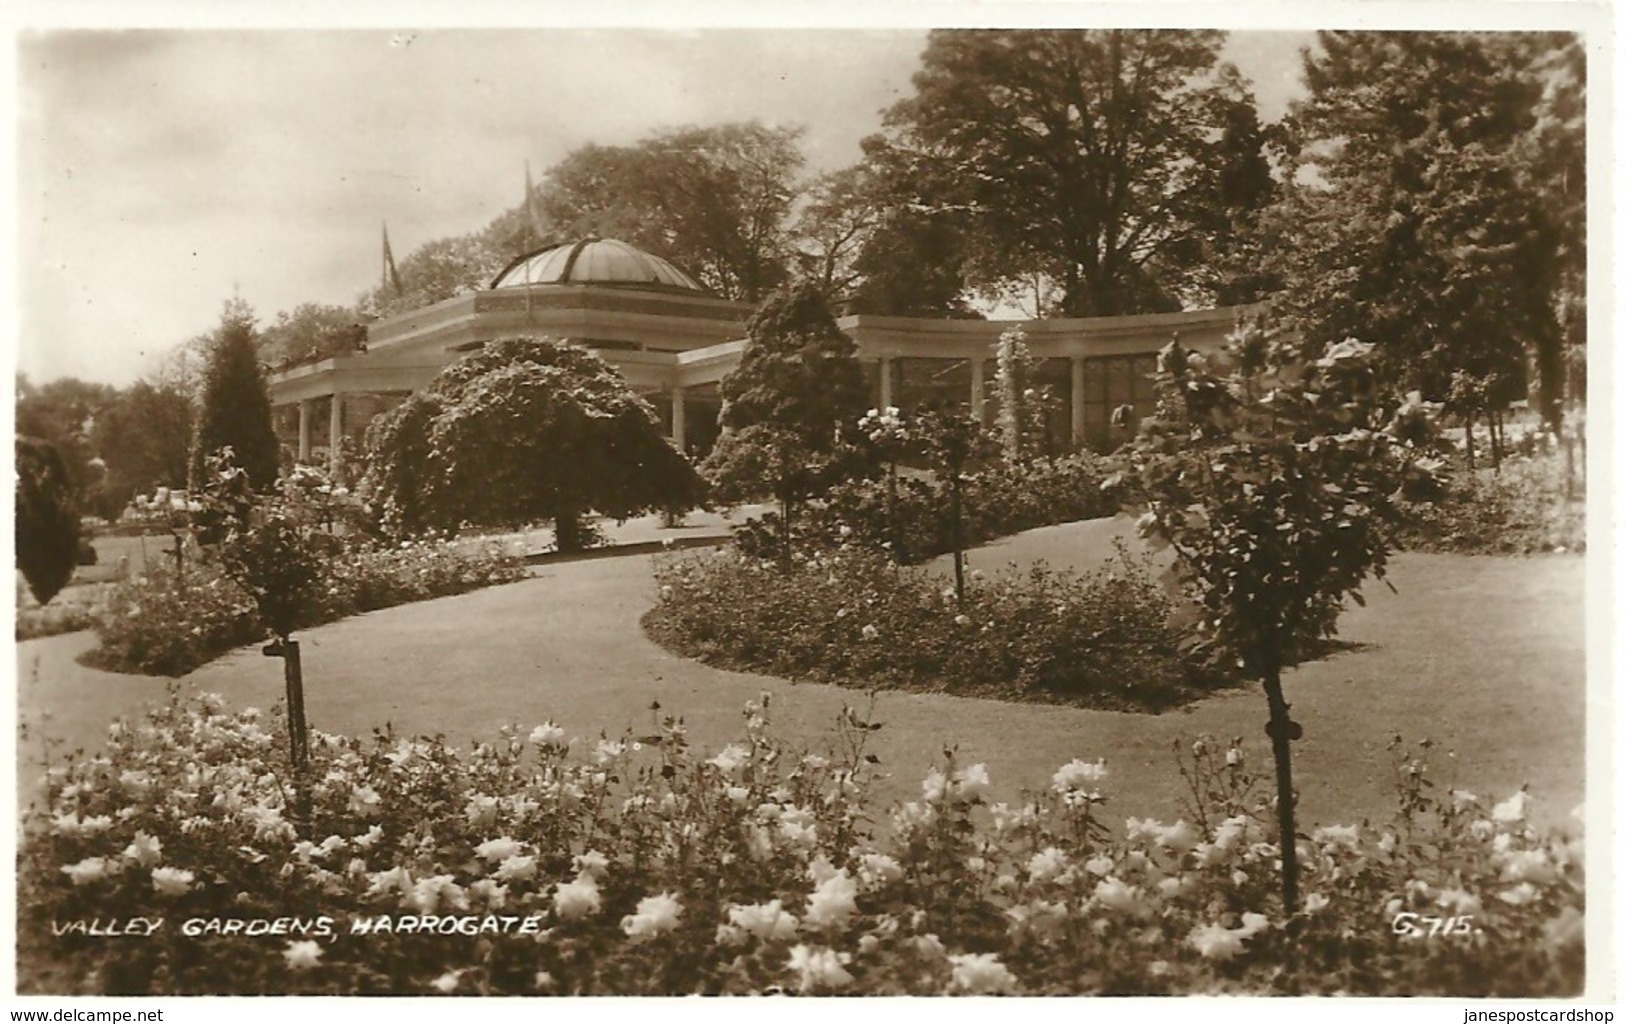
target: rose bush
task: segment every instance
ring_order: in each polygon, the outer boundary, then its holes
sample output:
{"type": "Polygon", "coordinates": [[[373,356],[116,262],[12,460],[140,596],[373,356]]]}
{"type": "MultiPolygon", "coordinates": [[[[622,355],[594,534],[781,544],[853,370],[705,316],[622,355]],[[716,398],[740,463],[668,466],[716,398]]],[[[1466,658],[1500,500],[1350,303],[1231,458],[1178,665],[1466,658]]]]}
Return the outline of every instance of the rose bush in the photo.
{"type": "Polygon", "coordinates": [[[783,676],[1103,707],[1159,709],[1194,697],[1205,680],[1183,656],[1169,601],[1144,564],[1120,550],[1115,560],[1096,572],[1080,575],[1053,571],[1041,565],[1021,574],[1012,570],[987,578],[974,571],[961,606],[952,580],[923,569],[898,567],[876,552],[850,547],[795,561],[789,569],[733,551],[679,557],[656,562],[659,602],[643,621],[650,635],[674,651],[714,664],[783,676]]]}
{"type": "Polygon", "coordinates": [[[1058,769],[1043,792],[989,806],[987,767],[946,761],[927,772],[918,798],[886,813],[867,804],[869,724],[847,709],[838,751],[809,756],[773,738],[766,700],[748,705],[740,739],[712,756],[688,748],[679,719],[665,718],[656,736],[570,740],[550,723],[456,751],[439,738],[313,736],[311,815],[295,828],[276,724],[205,695],[112,726],[104,752],[46,766],[43,802],[29,809],[19,860],[19,983],[24,991],[127,993],[669,994],[794,992],[812,994],[1321,993],[1480,996],[1574,996],[1583,984],[1583,862],[1580,838],[1531,828],[1527,792],[1499,802],[1431,787],[1425,759],[1399,761],[1399,812],[1391,823],[1319,827],[1304,839],[1304,911],[1284,920],[1273,885],[1279,853],[1268,809],[1252,801],[1246,751],[1203,738],[1180,747],[1191,792],[1183,816],[1169,824],[1110,804],[1111,765],[1081,757],[1058,769]],[[91,922],[136,932],[118,939],[89,934],[91,922]]]}
{"type": "MultiPolygon", "coordinates": [[[[839,482],[806,508],[796,522],[796,550],[814,552],[851,544],[885,552],[901,564],[916,564],[952,550],[947,485],[932,475],[912,471],[894,480],[860,478],[839,482]]],[[[964,491],[964,543],[974,545],[1037,527],[1113,515],[1119,508],[1112,495],[1100,488],[1110,471],[1108,459],[1086,452],[1055,459],[1039,459],[1023,463],[991,462],[966,476],[964,491]]],[[[750,519],[735,532],[740,547],[754,557],[767,557],[779,542],[779,520],[774,512],[750,519]]]]}

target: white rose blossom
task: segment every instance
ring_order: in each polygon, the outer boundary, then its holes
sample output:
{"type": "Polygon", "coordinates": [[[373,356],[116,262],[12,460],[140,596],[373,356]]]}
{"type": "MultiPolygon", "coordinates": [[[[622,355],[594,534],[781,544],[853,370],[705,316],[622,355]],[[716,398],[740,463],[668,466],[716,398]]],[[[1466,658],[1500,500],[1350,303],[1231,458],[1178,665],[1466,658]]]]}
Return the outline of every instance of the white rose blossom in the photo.
{"type": "Polygon", "coordinates": [[[75,886],[87,885],[107,877],[110,873],[107,858],[99,857],[92,857],[64,867],[60,870],[69,876],[75,886]]]}
{"type": "Polygon", "coordinates": [[[494,863],[499,863],[519,854],[523,847],[519,841],[507,836],[486,841],[475,848],[475,854],[483,860],[494,863]]]}
{"type": "Polygon", "coordinates": [[[150,867],[160,863],[162,856],[162,842],[144,832],[138,832],[131,843],[124,849],[124,856],[143,867],[150,867]]]}
{"type": "Polygon", "coordinates": [[[192,871],[170,867],[159,867],[152,870],[152,886],[154,891],[163,896],[181,896],[190,890],[195,877],[192,871]]]}
{"type": "Polygon", "coordinates": [[[1001,963],[996,955],[991,953],[975,954],[956,954],[948,958],[952,968],[950,987],[952,991],[967,994],[1006,994],[1014,991],[1018,984],[1016,977],[1001,963]]]}
{"type": "Polygon", "coordinates": [[[293,970],[305,970],[318,966],[323,950],[318,942],[311,940],[289,942],[282,955],[288,967],[293,970]]]}
{"type": "Polygon", "coordinates": [[[764,941],[793,938],[797,932],[798,922],[795,916],[786,912],[783,908],[781,900],[775,899],[765,904],[735,905],[729,908],[729,923],[741,931],[764,941]]]}
{"type": "Polygon", "coordinates": [[[824,947],[813,947],[802,944],[793,947],[787,967],[798,974],[798,990],[803,993],[809,993],[819,989],[840,989],[851,985],[855,980],[852,974],[846,970],[844,965],[850,960],[850,956],[824,947]]]}
{"type": "Polygon", "coordinates": [[[856,886],[845,869],[841,870],[818,883],[810,897],[804,919],[808,926],[818,929],[844,929],[856,910],[856,886]]]}
{"type": "Polygon", "coordinates": [[[565,732],[562,728],[551,720],[535,727],[529,735],[529,740],[533,745],[550,748],[561,748],[568,745],[565,732]]]}
{"type": "Polygon", "coordinates": [[[596,881],[589,875],[584,874],[579,876],[572,882],[559,884],[554,895],[554,909],[557,915],[564,920],[576,920],[598,913],[601,907],[601,895],[596,881]]]}
{"type": "Polygon", "coordinates": [[[667,893],[643,898],[639,903],[634,914],[622,918],[622,929],[632,942],[641,942],[675,930],[682,912],[681,905],[674,895],[667,893]]]}

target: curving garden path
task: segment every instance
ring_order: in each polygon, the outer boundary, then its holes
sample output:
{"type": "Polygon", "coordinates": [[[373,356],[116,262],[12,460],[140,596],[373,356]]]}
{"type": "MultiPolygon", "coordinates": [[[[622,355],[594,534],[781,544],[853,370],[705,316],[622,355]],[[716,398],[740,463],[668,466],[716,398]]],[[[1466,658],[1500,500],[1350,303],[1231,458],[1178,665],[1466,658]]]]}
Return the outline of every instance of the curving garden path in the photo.
{"type": "MultiPolygon", "coordinates": [[[[1531,784],[1542,820],[1562,822],[1584,795],[1586,696],[1584,561],[1574,556],[1518,558],[1400,555],[1390,568],[1397,595],[1378,585],[1344,617],[1343,638],[1359,646],[1290,673],[1286,688],[1307,736],[1295,749],[1303,821],[1325,823],[1387,817],[1392,807],[1388,745],[1395,733],[1435,741],[1436,778],[1490,796],[1531,784]]],[[[776,731],[802,745],[823,749],[835,742],[834,723],[843,703],[865,704],[863,693],[711,668],[667,653],[643,636],[638,620],[654,601],[650,555],[628,556],[546,565],[530,580],[465,595],[381,611],[311,630],[302,636],[309,721],[316,730],[362,734],[389,723],[403,733],[443,733],[454,742],[490,737],[507,722],[529,727],[549,717],[578,735],[652,730],[651,701],[685,718],[694,744],[711,750],[740,735],[742,703],[769,691],[776,731]]],[[[963,762],[986,761],[1001,797],[1046,784],[1052,770],[1074,757],[1108,758],[1113,815],[1174,817],[1181,788],[1172,747],[1201,733],[1245,737],[1257,768],[1268,776],[1264,699],[1252,686],[1211,696],[1184,709],[1156,716],[895,692],[879,694],[869,749],[895,777],[881,788],[882,802],[913,797],[925,768],[949,746],[963,762]]],[[[33,730],[20,749],[22,803],[30,798],[40,728],[75,745],[95,745],[107,721],[163,696],[167,681],[95,672],[71,660],[94,641],[88,633],[19,644],[20,711],[33,730]]],[[[990,545],[972,556],[983,569],[1041,558],[1056,567],[1094,564],[1126,524],[1108,521],[1046,528],[990,545]]],[[[269,707],[281,697],[281,664],[252,649],[233,653],[184,679],[181,686],[224,694],[233,704],[269,707]]]]}

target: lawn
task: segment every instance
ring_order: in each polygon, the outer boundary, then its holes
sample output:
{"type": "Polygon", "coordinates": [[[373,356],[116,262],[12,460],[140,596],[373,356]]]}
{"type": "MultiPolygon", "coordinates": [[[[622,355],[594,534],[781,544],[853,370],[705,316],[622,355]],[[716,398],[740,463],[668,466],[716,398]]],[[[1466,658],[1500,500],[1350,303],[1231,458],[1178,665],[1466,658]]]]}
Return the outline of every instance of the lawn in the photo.
{"type": "MultiPolygon", "coordinates": [[[[1368,607],[1347,613],[1342,634],[1354,647],[1289,674],[1286,691],[1307,734],[1295,750],[1303,820],[1310,824],[1386,817],[1392,809],[1388,744],[1395,734],[1433,740],[1439,781],[1501,796],[1528,782],[1541,820],[1561,822],[1583,797],[1586,681],[1583,559],[1574,555],[1521,558],[1400,555],[1391,566],[1397,593],[1370,586],[1368,607]]],[[[404,732],[440,732],[457,742],[492,736],[505,722],[529,726],[552,717],[575,735],[651,730],[651,701],[685,718],[694,743],[712,750],[740,734],[742,703],[768,691],[778,732],[815,749],[834,743],[834,721],[844,703],[866,704],[862,692],[718,670],[668,654],[642,635],[636,623],[654,600],[648,555],[546,565],[533,580],[374,613],[311,630],[303,636],[308,713],[313,729],[360,734],[387,723],[404,732]]],[[[911,798],[926,767],[951,748],[963,762],[987,761],[999,798],[1045,784],[1056,767],[1076,757],[1107,758],[1114,816],[1177,816],[1181,789],[1172,749],[1201,733],[1244,738],[1260,772],[1267,772],[1263,698],[1246,686],[1162,715],[1109,712],[912,693],[879,694],[870,748],[891,777],[878,790],[882,803],[911,798]]],[[[163,681],[90,672],[70,662],[84,635],[20,644],[23,718],[36,724],[50,710],[46,731],[77,744],[94,743],[107,719],[163,694],[163,681]],[[37,654],[42,668],[36,681],[28,669],[37,654]]],[[[1094,565],[1128,526],[1120,520],[1056,526],[999,541],[972,554],[972,564],[986,569],[1041,558],[1056,567],[1094,565]]],[[[281,693],[280,665],[255,649],[235,652],[182,680],[184,686],[223,693],[233,704],[269,707],[281,693]]]]}

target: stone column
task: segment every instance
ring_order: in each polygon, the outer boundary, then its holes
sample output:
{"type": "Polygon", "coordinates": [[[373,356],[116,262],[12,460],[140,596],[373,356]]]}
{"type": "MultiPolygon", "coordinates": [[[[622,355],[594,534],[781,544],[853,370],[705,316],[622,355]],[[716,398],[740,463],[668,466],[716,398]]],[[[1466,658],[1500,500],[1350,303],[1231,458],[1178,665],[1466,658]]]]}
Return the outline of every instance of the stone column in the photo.
{"type": "Polygon", "coordinates": [[[673,387],[671,394],[671,439],[679,451],[686,451],[686,421],[685,392],[682,387],[673,387]]]}
{"type": "Polygon", "coordinates": [[[313,424],[313,401],[306,399],[298,402],[298,423],[299,427],[298,442],[298,457],[301,462],[309,462],[311,451],[311,436],[313,424]]]}
{"type": "Polygon", "coordinates": [[[343,402],[342,395],[336,392],[331,397],[329,424],[329,473],[335,475],[340,471],[341,463],[340,449],[343,436],[343,402]]]}
{"type": "Polygon", "coordinates": [[[1084,443],[1085,425],[1085,390],[1084,359],[1080,357],[1072,357],[1070,361],[1071,377],[1071,436],[1074,446],[1080,446],[1084,443]]]}
{"type": "Polygon", "coordinates": [[[893,405],[892,359],[888,357],[881,357],[880,362],[880,391],[879,406],[882,413],[893,405]]]}
{"type": "Polygon", "coordinates": [[[979,357],[970,359],[970,407],[972,415],[978,423],[985,425],[985,381],[984,377],[985,361],[979,357]]]}

